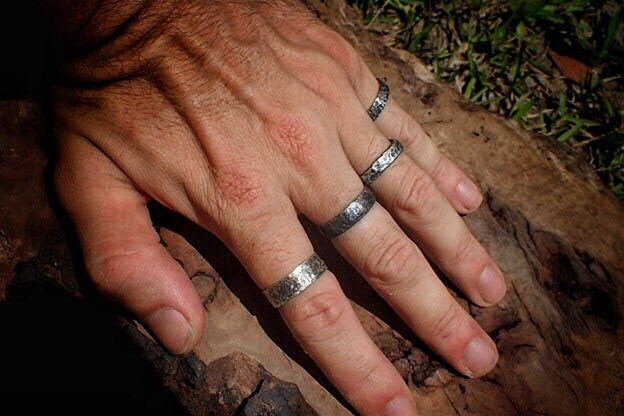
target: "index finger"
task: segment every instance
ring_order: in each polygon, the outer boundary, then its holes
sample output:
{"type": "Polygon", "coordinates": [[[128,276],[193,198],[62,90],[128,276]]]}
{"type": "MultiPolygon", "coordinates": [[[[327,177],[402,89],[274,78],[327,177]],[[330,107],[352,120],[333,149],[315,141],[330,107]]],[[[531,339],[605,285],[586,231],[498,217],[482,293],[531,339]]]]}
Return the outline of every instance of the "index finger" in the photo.
{"type": "MultiPolygon", "coordinates": [[[[368,336],[333,274],[326,270],[316,281],[281,307],[280,311],[287,325],[304,349],[318,365],[332,383],[361,415],[407,416],[416,414],[410,391],[399,373],[368,336]]],[[[269,209],[272,214],[261,221],[235,221],[237,229],[229,231],[224,239],[244,265],[261,288],[268,288],[279,282],[312,254],[313,248],[298,219],[294,207],[281,200],[279,209],[269,209]],[[244,239],[242,230],[253,237],[244,239]]]]}

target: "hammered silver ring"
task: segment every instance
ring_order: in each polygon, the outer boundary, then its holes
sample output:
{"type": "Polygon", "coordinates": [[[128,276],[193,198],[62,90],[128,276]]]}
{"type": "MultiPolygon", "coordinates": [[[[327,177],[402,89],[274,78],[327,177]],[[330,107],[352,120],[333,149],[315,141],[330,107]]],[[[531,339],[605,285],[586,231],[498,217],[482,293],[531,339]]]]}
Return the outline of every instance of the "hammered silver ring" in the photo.
{"type": "Polygon", "coordinates": [[[313,255],[301,263],[284,278],[263,290],[263,293],[272,305],[276,308],[280,308],[312,285],[328,269],[324,261],[315,253],[313,255]]]}
{"type": "Polygon", "coordinates": [[[333,239],[339,236],[351,228],[367,214],[376,202],[375,195],[368,187],[364,187],[361,193],[339,214],[321,226],[321,230],[329,239],[333,239]]]}
{"type": "Polygon", "coordinates": [[[400,141],[392,139],[389,146],[371,165],[365,172],[360,175],[362,182],[367,186],[371,185],[381,174],[391,166],[402,153],[404,148],[400,141]]]}
{"type": "Polygon", "coordinates": [[[374,121],[378,118],[386,106],[390,98],[390,90],[388,85],[381,79],[377,78],[379,85],[378,93],[373,102],[367,111],[370,118],[374,121]]]}

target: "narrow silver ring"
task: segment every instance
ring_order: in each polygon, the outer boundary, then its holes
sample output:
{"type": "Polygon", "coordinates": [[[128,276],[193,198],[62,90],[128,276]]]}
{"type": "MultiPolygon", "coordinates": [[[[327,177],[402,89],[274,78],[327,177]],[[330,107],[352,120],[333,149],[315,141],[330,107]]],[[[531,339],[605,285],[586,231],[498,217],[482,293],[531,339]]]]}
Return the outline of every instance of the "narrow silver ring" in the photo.
{"type": "Polygon", "coordinates": [[[312,285],[324,272],[328,270],[326,265],[322,259],[315,253],[313,255],[301,263],[284,278],[275,283],[269,287],[263,290],[263,294],[276,309],[281,307],[312,285]]]}
{"type": "Polygon", "coordinates": [[[404,147],[398,140],[392,138],[390,146],[371,164],[371,165],[365,172],[360,175],[360,177],[365,186],[369,186],[386,170],[393,164],[403,151],[404,147]]]}
{"type": "Polygon", "coordinates": [[[339,236],[351,228],[358,222],[368,213],[375,203],[376,199],[374,193],[368,188],[365,186],[361,193],[339,214],[321,226],[321,230],[329,239],[333,239],[339,236]]]}
{"type": "Polygon", "coordinates": [[[381,79],[377,78],[379,85],[379,87],[377,95],[373,101],[367,112],[371,119],[374,121],[377,119],[386,106],[389,100],[390,96],[390,90],[388,85],[381,79]]]}

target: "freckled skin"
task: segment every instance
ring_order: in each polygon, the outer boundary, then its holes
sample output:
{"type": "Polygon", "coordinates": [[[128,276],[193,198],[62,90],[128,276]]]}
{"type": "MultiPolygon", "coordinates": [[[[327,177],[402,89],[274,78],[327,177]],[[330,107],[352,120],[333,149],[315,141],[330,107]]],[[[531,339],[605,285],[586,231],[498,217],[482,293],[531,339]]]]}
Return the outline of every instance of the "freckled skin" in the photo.
{"type": "Polygon", "coordinates": [[[313,134],[302,119],[287,114],[282,116],[275,121],[272,128],[268,128],[274,132],[269,134],[277,149],[285,155],[291,162],[295,166],[308,166],[314,158],[314,139],[313,134]]]}
{"type": "Polygon", "coordinates": [[[232,204],[240,208],[252,208],[261,202],[264,186],[260,175],[248,169],[241,163],[233,163],[225,166],[221,165],[215,173],[215,179],[216,185],[219,189],[220,197],[226,201],[226,204],[232,204]]]}

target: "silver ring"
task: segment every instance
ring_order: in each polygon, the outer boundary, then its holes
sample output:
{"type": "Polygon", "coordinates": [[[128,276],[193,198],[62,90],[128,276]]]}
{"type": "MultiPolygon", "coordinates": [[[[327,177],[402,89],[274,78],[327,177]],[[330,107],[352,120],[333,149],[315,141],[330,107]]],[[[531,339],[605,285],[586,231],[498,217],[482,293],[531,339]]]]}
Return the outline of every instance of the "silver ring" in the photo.
{"type": "Polygon", "coordinates": [[[374,121],[377,119],[386,106],[389,100],[390,96],[390,90],[388,85],[381,79],[377,78],[379,85],[379,87],[377,95],[373,101],[367,112],[371,119],[374,121]]]}
{"type": "Polygon", "coordinates": [[[324,272],[328,270],[326,265],[322,259],[315,253],[313,255],[300,264],[284,278],[263,290],[263,293],[275,308],[280,308],[314,283],[324,272]]]}
{"type": "Polygon", "coordinates": [[[373,206],[376,200],[372,191],[368,188],[364,187],[363,191],[339,214],[321,226],[321,231],[330,239],[334,239],[351,228],[367,214],[373,206]]]}
{"type": "Polygon", "coordinates": [[[371,165],[360,177],[364,185],[368,186],[374,182],[381,174],[393,164],[403,151],[404,147],[398,140],[392,138],[390,146],[371,164],[371,165]]]}

